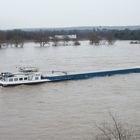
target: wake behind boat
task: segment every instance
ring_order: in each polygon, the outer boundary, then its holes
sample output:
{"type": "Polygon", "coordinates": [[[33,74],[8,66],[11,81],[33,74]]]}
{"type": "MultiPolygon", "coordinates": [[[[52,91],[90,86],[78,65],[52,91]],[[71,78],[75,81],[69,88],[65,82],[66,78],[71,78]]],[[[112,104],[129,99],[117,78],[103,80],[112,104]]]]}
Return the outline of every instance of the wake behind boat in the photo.
{"type": "Polygon", "coordinates": [[[110,76],[115,75],[123,74],[136,73],[140,73],[140,67],[133,68],[121,69],[105,71],[93,72],[86,73],[70,74],[66,73],[68,72],[60,71],[51,71],[51,73],[44,74],[40,72],[39,71],[37,68],[33,67],[20,67],[19,70],[19,72],[17,73],[4,72],[0,74],[0,85],[3,86],[21,85],[22,84],[34,84],[53,81],[57,81],[72,80],[84,79],[96,77],[110,76]]]}

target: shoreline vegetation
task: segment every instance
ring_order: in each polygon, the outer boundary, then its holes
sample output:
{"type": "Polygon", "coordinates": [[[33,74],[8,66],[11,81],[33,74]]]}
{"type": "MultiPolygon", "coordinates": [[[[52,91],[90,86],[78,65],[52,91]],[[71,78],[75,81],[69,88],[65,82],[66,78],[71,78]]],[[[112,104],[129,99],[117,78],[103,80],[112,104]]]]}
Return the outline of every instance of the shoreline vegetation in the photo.
{"type": "Polygon", "coordinates": [[[80,45],[80,41],[87,40],[88,40],[90,45],[100,45],[104,44],[108,45],[112,45],[118,40],[131,40],[130,44],[140,44],[140,31],[139,29],[135,30],[125,29],[121,30],[107,29],[102,29],[82,30],[56,30],[40,30],[26,31],[18,29],[16,29],[12,30],[0,31],[0,48],[4,46],[8,47],[9,46],[19,47],[23,47],[25,42],[33,42],[40,45],[42,47],[47,46],[45,45],[50,45],[50,41],[52,46],[60,46],[60,44],[64,46],[69,46],[69,42],[72,42],[72,45],[76,46],[80,45]]]}
{"type": "Polygon", "coordinates": [[[126,123],[122,123],[122,121],[118,120],[118,118],[111,113],[109,113],[110,119],[110,121],[105,121],[99,124],[99,125],[95,123],[95,126],[98,131],[96,136],[93,136],[93,140],[139,140],[140,136],[139,131],[139,126],[136,127],[138,128],[134,128],[134,125],[133,127],[127,123],[126,125],[126,123]]]}

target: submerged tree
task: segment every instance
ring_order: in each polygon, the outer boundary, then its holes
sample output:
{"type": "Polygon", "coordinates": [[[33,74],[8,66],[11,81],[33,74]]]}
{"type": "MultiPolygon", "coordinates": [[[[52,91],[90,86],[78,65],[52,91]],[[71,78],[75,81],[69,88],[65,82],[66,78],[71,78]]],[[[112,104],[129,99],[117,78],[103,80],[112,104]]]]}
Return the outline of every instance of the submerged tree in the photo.
{"type": "Polygon", "coordinates": [[[45,31],[40,30],[40,31],[34,33],[34,42],[40,44],[41,47],[43,47],[50,42],[49,41],[48,33],[45,31]]]}
{"type": "Polygon", "coordinates": [[[116,41],[114,37],[112,32],[109,32],[106,36],[105,38],[108,44],[109,45],[113,45],[115,42],[116,41]]]}
{"type": "Polygon", "coordinates": [[[24,32],[20,30],[16,29],[17,30],[14,30],[11,32],[12,36],[8,42],[11,44],[12,44],[16,47],[20,47],[18,46],[23,47],[24,43],[24,39],[23,36],[24,32]]]}
{"type": "Polygon", "coordinates": [[[92,31],[94,32],[89,32],[88,37],[91,45],[95,44],[93,45],[99,45],[101,39],[100,38],[96,33],[97,32],[92,31]]]}
{"type": "Polygon", "coordinates": [[[69,41],[70,41],[70,40],[69,36],[65,35],[63,39],[64,45],[65,46],[67,46],[69,41]]]}
{"type": "Polygon", "coordinates": [[[58,46],[59,40],[57,36],[54,36],[52,40],[54,44],[52,45],[54,46],[58,46]]]}
{"type": "Polygon", "coordinates": [[[6,35],[5,37],[5,33],[6,32],[0,31],[0,49],[2,46],[4,42],[5,44],[6,35]]]}
{"type": "Polygon", "coordinates": [[[79,46],[80,44],[80,43],[77,39],[75,40],[74,41],[74,46],[79,46]]]}

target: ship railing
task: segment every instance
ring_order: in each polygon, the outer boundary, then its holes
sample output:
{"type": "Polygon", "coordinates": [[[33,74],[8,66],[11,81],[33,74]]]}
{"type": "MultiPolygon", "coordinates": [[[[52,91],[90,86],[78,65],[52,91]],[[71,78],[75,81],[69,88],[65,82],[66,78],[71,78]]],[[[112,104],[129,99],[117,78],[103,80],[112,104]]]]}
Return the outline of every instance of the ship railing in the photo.
{"type": "Polygon", "coordinates": [[[51,70],[52,74],[57,73],[55,72],[64,73],[66,75],[69,73],[65,71],[56,71],[52,70],[52,72],[51,70]]]}
{"type": "Polygon", "coordinates": [[[34,67],[19,67],[18,70],[19,68],[19,72],[27,73],[38,72],[40,70],[38,68],[34,67]]]}

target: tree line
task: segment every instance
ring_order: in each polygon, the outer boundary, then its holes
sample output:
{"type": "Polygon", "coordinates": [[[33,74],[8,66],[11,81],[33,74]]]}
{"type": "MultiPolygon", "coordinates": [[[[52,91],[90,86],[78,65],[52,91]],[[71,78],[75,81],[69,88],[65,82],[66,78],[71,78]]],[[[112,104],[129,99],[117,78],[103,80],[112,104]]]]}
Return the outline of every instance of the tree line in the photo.
{"type": "Polygon", "coordinates": [[[0,47],[2,47],[2,45],[9,45],[17,47],[23,47],[24,43],[30,41],[40,44],[40,46],[44,46],[50,42],[54,42],[53,43],[54,46],[58,46],[58,42],[61,41],[63,41],[66,46],[67,42],[72,41],[74,42],[74,45],[80,45],[80,42],[78,41],[85,40],[89,40],[90,44],[93,45],[98,45],[103,41],[108,44],[111,45],[117,40],[140,40],[140,30],[131,30],[127,29],[123,30],[109,30],[105,29],[99,30],[100,29],[86,30],[53,30],[42,30],[30,31],[26,31],[18,29],[13,30],[1,31],[0,32],[0,47]],[[78,37],[74,39],[69,38],[67,35],[72,35],[74,34],[78,37]],[[63,38],[57,38],[56,35],[62,35],[65,37],[63,38]]]}

